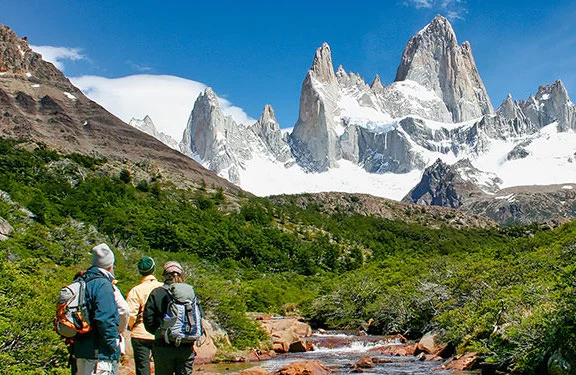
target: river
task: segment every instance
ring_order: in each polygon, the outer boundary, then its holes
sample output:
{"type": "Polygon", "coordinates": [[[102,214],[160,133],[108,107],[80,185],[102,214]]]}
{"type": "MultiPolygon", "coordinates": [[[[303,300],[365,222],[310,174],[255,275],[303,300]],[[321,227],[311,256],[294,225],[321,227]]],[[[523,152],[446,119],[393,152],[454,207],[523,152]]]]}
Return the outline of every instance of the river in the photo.
{"type": "MultiPolygon", "coordinates": [[[[308,339],[314,342],[314,350],[303,353],[289,353],[278,356],[277,358],[257,363],[252,363],[251,366],[258,366],[273,372],[290,363],[305,360],[320,360],[332,369],[334,373],[339,374],[348,373],[352,370],[351,366],[364,356],[376,357],[388,363],[375,363],[374,368],[362,369],[364,374],[419,375],[433,374],[438,375],[454,375],[453,372],[438,370],[441,362],[433,361],[419,361],[413,356],[386,356],[380,353],[379,349],[389,345],[398,345],[399,343],[389,338],[374,336],[356,336],[337,333],[315,334],[308,339]]],[[[226,369],[230,372],[238,372],[242,370],[236,366],[231,366],[226,369]]]]}

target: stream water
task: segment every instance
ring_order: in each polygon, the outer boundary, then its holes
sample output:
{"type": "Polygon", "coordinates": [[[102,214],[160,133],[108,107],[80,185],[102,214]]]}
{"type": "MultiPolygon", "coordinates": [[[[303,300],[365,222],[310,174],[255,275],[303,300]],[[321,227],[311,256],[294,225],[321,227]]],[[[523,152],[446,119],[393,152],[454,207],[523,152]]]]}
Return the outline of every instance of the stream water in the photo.
{"type": "MultiPolygon", "coordinates": [[[[437,375],[454,375],[453,372],[438,370],[441,362],[421,361],[412,356],[386,356],[380,353],[380,349],[388,345],[398,345],[399,343],[389,338],[374,336],[358,336],[342,334],[316,334],[309,338],[314,344],[314,350],[303,353],[290,353],[281,355],[274,359],[252,364],[250,366],[258,366],[273,372],[290,363],[305,360],[320,360],[332,369],[333,373],[340,374],[348,373],[352,370],[351,366],[364,356],[376,357],[389,363],[375,363],[374,368],[363,369],[363,374],[420,375],[432,374],[437,375]]],[[[238,372],[242,369],[233,366],[226,370],[232,372],[238,372]]]]}

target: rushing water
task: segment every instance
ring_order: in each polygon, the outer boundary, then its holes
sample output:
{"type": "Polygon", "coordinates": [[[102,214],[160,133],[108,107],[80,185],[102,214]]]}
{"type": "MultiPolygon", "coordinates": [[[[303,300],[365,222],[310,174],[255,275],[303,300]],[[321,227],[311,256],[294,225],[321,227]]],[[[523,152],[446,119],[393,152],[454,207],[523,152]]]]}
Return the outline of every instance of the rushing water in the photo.
{"type": "Polygon", "coordinates": [[[390,345],[397,345],[398,343],[388,338],[371,336],[353,336],[341,334],[327,334],[325,335],[314,335],[311,339],[315,342],[313,351],[302,353],[289,353],[268,361],[261,362],[257,365],[273,372],[292,362],[306,360],[321,360],[336,373],[349,373],[352,365],[364,356],[376,357],[391,362],[387,363],[375,363],[374,368],[363,369],[363,374],[385,374],[422,375],[433,374],[437,375],[454,374],[450,372],[437,370],[441,362],[420,361],[412,356],[383,356],[378,349],[390,345]]]}

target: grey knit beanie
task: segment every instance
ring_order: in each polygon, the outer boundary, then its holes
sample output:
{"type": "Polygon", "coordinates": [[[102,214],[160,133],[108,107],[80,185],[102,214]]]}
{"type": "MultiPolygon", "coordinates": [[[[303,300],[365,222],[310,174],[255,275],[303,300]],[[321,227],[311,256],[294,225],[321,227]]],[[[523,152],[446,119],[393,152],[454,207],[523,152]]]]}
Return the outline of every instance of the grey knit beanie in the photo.
{"type": "Polygon", "coordinates": [[[102,243],[92,248],[92,265],[101,268],[106,269],[114,265],[115,258],[114,254],[107,244],[102,243]]]}

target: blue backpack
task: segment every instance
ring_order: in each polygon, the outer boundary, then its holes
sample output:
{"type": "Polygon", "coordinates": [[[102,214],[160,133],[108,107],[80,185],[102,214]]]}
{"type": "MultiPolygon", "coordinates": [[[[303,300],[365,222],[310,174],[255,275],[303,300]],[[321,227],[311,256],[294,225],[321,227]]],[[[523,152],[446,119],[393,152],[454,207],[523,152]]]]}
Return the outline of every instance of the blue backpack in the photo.
{"type": "Polygon", "coordinates": [[[164,286],[168,293],[170,299],[166,313],[164,316],[164,320],[160,328],[160,332],[166,343],[172,343],[177,347],[183,344],[193,344],[203,333],[201,320],[202,318],[202,310],[196,295],[194,289],[191,285],[183,283],[175,283],[168,286],[164,286]]]}

